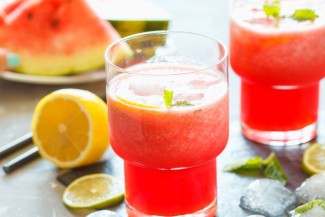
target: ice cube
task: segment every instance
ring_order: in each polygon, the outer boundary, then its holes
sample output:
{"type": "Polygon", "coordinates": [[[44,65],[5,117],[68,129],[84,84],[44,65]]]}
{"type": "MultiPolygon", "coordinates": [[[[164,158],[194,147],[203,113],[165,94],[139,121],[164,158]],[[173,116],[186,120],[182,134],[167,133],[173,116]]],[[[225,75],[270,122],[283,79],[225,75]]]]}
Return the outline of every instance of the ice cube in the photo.
{"type": "Polygon", "coordinates": [[[86,216],[87,217],[120,217],[122,216],[117,213],[109,210],[99,210],[101,211],[96,211],[91,213],[86,216]]]}
{"type": "Polygon", "coordinates": [[[264,215],[268,217],[281,217],[285,216],[287,211],[295,207],[297,203],[297,199],[295,194],[291,191],[282,185],[279,181],[271,179],[258,179],[249,184],[249,186],[244,190],[243,194],[240,199],[240,207],[259,214],[264,215]]]}
{"type": "Polygon", "coordinates": [[[295,191],[296,195],[298,196],[298,200],[302,203],[306,203],[310,201],[320,199],[325,201],[325,173],[321,173],[312,176],[306,179],[295,191]]]}

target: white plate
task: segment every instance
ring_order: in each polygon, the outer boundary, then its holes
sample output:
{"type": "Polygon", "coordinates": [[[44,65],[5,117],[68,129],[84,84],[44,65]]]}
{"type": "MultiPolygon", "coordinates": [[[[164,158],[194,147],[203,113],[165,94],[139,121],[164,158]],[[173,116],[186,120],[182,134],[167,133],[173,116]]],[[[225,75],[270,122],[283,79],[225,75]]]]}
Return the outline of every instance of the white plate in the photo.
{"type": "Polygon", "coordinates": [[[37,84],[57,85],[64,84],[75,84],[88,83],[98,81],[105,80],[106,76],[104,68],[99,70],[94,71],[78,74],[76,74],[64,76],[50,76],[32,75],[13,72],[10,71],[0,72],[0,78],[11,81],[26,83],[37,84]]]}

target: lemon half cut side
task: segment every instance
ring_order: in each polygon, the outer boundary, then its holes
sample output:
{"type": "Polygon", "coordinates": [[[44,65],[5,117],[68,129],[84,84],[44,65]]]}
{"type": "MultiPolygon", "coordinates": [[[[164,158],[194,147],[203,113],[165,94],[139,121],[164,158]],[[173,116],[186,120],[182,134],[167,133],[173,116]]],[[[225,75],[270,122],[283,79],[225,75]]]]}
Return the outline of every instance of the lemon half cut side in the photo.
{"type": "Polygon", "coordinates": [[[313,174],[325,172],[325,144],[315,143],[311,145],[304,151],[302,162],[302,167],[304,171],[310,174],[313,174]]]}
{"type": "Polygon", "coordinates": [[[40,100],[35,109],[32,121],[33,142],[39,148],[39,152],[41,156],[61,168],[73,168],[93,163],[99,160],[108,147],[109,143],[108,126],[107,107],[105,102],[92,92],[78,89],[63,89],[53,92],[47,95],[40,100]]]}

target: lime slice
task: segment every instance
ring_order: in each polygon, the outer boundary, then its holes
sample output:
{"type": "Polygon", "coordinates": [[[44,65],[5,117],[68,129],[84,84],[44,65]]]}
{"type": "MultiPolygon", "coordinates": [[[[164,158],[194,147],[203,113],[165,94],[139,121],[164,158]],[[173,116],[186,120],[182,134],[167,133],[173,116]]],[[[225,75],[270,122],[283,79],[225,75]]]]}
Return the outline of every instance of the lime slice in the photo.
{"type": "Polygon", "coordinates": [[[63,197],[63,201],[65,205],[71,208],[93,208],[97,209],[118,204],[124,199],[124,189],[123,182],[116,178],[110,175],[106,174],[94,174],[90,175],[87,175],[77,179],[68,186],[64,192],[63,197]]]}
{"type": "Polygon", "coordinates": [[[157,106],[144,104],[132,101],[119,96],[117,96],[117,99],[124,103],[131,105],[132,105],[145,108],[154,108],[156,109],[160,107],[157,106]]]}
{"type": "Polygon", "coordinates": [[[303,156],[302,163],[302,167],[304,171],[310,174],[314,174],[318,173],[325,172],[325,144],[314,143],[305,150],[303,156]]]}
{"type": "Polygon", "coordinates": [[[325,202],[322,200],[313,200],[294,209],[294,215],[302,216],[306,215],[306,216],[323,216],[325,213],[325,202]],[[312,214],[312,213],[316,213],[313,215],[312,214]],[[317,211],[318,214],[316,214],[317,211]]]}

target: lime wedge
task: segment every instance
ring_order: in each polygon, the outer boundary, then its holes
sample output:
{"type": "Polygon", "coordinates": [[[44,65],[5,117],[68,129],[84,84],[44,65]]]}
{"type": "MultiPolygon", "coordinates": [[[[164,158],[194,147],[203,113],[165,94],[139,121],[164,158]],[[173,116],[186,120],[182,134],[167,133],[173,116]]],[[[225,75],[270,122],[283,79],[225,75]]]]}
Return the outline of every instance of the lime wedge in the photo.
{"type": "Polygon", "coordinates": [[[97,209],[118,204],[124,199],[124,189],[123,182],[116,178],[110,175],[106,174],[94,174],[90,175],[87,175],[77,179],[68,186],[64,192],[63,197],[63,201],[65,205],[71,208],[93,208],[97,209]]]}
{"type": "Polygon", "coordinates": [[[315,144],[310,145],[304,152],[302,162],[302,167],[304,171],[310,174],[314,174],[318,173],[325,172],[325,144],[313,143],[315,144]]]}
{"type": "Polygon", "coordinates": [[[322,200],[313,200],[294,209],[294,215],[297,215],[302,216],[300,215],[304,214],[307,216],[323,216],[325,213],[325,202],[322,200]],[[316,212],[319,213],[315,215],[311,215],[312,212],[316,212]],[[323,214],[320,214],[321,213],[323,214]]]}
{"type": "Polygon", "coordinates": [[[118,100],[119,100],[124,103],[135,106],[146,108],[153,108],[158,109],[159,107],[157,106],[144,104],[132,101],[119,96],[116,96],[118,100]]]}

